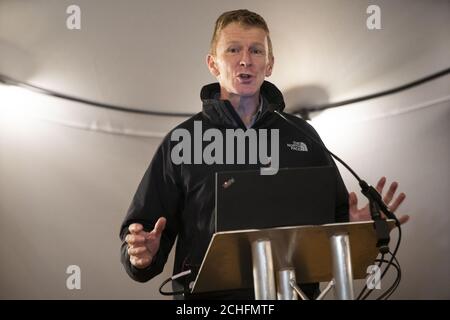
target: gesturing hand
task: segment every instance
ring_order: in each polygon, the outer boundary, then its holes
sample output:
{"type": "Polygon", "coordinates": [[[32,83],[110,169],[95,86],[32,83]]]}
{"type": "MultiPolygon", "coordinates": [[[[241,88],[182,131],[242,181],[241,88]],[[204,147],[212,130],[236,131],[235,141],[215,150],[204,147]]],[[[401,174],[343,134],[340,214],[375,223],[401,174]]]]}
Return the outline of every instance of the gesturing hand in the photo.
{"type": "MultiPolygon", "coordinates": [[[[368,203],[364,208],[358,209],[358,199],[355,193],[351,192],[349,195],[349,214],[351,222],[356,221],[362,221],[371,220],[371,217],[369,205],[368,203]]],[[[398,187],[398,182],[392,182],[386,194],[383,196],[383,200],[389,208],[391,212],[395,212],[400,205],[405,200],[406,196],[404,193],[401,193],[397,196],[392,204],[390,204],[393,198],[398,187]]],[[[377,182],[376,189],[381,195],[387,179],[383,177],[377,182]]],[[[411,218],[407,215],[403,215],[398,217],[400,223],[403,224],[407,222],[411,218]]]]}
{"type": "Polygon", "coordinates": [[[156,223],[154,229],[150,232],[144,231],[142,225],[138,223],[131,224],[129,227],[130,234],[127,235],[125,239],[128,245],[128,253],[130,257],[130,261],[133,266],[143,269],[150,265],[159,248],[161,236],[166,224],[166,220],[164,217],[160,217],[156,223]]]}

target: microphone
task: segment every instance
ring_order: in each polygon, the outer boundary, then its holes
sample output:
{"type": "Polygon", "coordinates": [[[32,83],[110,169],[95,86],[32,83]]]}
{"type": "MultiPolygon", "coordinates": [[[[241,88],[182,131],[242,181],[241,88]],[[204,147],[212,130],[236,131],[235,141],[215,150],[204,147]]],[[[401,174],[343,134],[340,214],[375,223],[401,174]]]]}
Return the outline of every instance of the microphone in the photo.
{"type": "Polygon", "coordinates": [[[316,144],[324,151],[334,158],[346,168],[357,180],[361,189],[361,193],[368,199],[371,215],[377,235],[377,246],[381,254],[389,253],[389,247],[388,245],[390,240],[388,224],[385,219],[383,219],[380,213],[380,209],[389,219],[394,219],[397,227],[400,228],[400,224],[396,216],[389,209],[376,189],[358,176],[355,171],[336,155],[332,152],[322,143],[315,138],[294,122],[286,117],[280,112],[277,110],[273,110],[273,112],[298,130],[316,144]]]}

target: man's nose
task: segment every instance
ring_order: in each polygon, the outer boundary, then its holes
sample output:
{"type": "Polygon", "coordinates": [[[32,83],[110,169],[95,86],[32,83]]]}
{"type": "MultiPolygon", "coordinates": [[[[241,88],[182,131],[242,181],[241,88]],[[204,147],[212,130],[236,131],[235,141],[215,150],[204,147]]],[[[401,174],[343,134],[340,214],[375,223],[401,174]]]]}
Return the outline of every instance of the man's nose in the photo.
{"type": "Polygon", "coordinates": [[[251,60],[251,56],[248,51],[244,50],[241,57],[240,62],[240,66],[247,67],[251,66],[252,64],[251,60]]]}

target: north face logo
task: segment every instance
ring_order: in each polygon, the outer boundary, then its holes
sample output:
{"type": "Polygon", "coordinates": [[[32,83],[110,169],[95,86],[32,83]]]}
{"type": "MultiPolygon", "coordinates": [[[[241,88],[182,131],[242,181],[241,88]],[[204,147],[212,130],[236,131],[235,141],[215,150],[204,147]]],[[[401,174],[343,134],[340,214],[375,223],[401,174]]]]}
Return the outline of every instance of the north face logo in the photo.
{"type": "Polygon", "coordinates": [[[308,151],[308,149],[307,145],[303,142],[292,141],[294,142],[291,144],[288,143],[287,145],[291,150],[296,151],[308,151]]]}

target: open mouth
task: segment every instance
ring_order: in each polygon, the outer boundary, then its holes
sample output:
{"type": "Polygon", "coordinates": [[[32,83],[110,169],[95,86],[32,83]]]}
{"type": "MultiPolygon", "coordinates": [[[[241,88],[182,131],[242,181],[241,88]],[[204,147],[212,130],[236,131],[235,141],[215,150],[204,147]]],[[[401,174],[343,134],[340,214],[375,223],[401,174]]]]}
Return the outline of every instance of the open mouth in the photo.
{"type": "Polygon", "coordinates": [[[238,78],[243,81],[248,81],[252,79],[253,77],[253,75],[244,73],[240,73],[239,75],[238,73],[238,78]]]}

